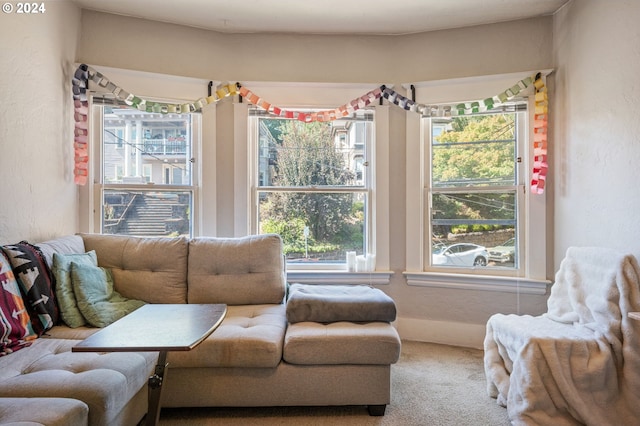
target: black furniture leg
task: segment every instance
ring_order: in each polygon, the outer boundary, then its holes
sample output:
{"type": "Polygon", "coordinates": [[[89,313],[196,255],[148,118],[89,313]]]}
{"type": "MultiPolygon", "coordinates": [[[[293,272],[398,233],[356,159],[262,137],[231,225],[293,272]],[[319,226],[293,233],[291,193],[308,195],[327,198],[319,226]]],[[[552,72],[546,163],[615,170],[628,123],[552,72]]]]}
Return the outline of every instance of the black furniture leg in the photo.
{"type": "Polygon", "coordinates": [[[146,418],[146,426],[154,426],[158,424],[161,409],[160,402],[163,382],[165,370],[168,364],[166,363],[167,351],[160,351],[158,361],[155,370],[155,374],[149,377],[148,382],[148,410],[146,418]]]}
{"type": "Polygon", "coordinates": [[[381,405],[368,405],[368,411],[370,416],[384,416],[386,408],[385,404],[381,405]]]}

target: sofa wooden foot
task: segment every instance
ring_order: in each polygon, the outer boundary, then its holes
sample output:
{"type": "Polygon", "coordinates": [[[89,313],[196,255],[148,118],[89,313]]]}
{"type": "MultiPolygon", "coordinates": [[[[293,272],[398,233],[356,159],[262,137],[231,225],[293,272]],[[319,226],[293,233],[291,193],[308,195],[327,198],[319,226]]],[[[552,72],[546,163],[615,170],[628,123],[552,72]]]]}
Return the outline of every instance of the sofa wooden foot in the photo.
{"type": "Polygon", "coordinates": [[[384,405],[368,405],[368,411],[371,417],[372,416],[384,416],[386,408],[386,405],[382,404],[384,405]]]}

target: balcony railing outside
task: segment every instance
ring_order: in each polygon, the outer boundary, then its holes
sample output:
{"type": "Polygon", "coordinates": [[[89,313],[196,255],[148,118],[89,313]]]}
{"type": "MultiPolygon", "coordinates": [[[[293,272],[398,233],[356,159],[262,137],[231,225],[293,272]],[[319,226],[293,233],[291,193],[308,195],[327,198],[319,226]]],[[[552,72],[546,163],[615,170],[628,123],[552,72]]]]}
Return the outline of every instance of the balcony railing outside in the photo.
{"type": "Polygon", "coordinates": [[[187,152],[187,144],[185,140],[181,138],[170,138],[166,139],[143,139],[143,154],[150,155],[185,155],[187,152]]]}

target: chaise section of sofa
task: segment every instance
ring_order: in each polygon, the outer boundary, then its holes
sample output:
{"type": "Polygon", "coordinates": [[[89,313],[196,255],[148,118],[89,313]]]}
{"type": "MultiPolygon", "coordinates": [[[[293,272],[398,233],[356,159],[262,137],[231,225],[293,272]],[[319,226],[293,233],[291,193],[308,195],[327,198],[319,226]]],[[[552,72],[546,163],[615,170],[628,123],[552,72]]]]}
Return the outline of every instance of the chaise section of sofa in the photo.
{"type": "MultiPolygon", "coordinates": [[[[88,417],[89,424],[93,426],[106,426],[135,424],[145,415],[147,407],[147,380],[154,368],[157,357],[157,353],[72,353],[71,348],[81,340],[63,339],[45,336],[36,340],[29,346],[8,356],[0,357],[0,398],[43,398],[52,397],[77,399],[87,405],[89,410],[88,417]]],[[[55,327],[50,331],[55,335],[55,327]]]]}
{"type": "Polygon", "coordinates": [[[51,397],[41,398],[28,398],[0,398],[0,424],[7,425],[30,425],[34,426],[38,425],[49,426],[89,426],[88,406],[81,401],[69,398],[55,398],[51,397]]]}
{"type": "MultiPolygon", "coordinates": [[[[20,349],[0,357],[0,423],[21,422],[40,423],[50,425],[135,425],[143,418],[147,410],[147,381],[156,364],[157,353],[72,353],[71,348],[97,329],[88,327],[70,328],[60,323],[47,330],[39,337],[20,349]]],[[[73,234],[35,245],[49,269],[52,265],[54,254],[68,254],[85,253],[86,249],[82,237],[73,234]]],[[[37,273],[45,273],[43,268],[37,273]]]]}

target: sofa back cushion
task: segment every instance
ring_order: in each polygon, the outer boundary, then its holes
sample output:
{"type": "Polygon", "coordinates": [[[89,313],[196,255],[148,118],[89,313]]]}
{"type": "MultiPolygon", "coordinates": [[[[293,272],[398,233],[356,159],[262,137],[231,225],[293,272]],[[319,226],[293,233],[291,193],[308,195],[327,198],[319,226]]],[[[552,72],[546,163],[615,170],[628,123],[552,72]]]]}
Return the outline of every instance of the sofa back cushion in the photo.
{"type": "Polygon", "coordinates": [[[118,235],[90,234],[81,234],[87,251],[95,250],[99,266],[110,269],[113,276],[115,290],[126,298],[142,300],[149,303],[187,303],[187,275],[188,241],[185,237],[172,238],[162,237],[135,237],[118,235]]]}
{"type": "Polygon", "coordinates": [[[229,305],[274,304],[283,302],[285,291],[285,272],[282,241],[277,234],[264,234],[237,238],[216,238],[204,237],[192,239],[189,244],[188,295],[188,303],[224,303],[229,305]]]}
{"type": "Polygon", "coordinates": [[[67,235],[36,244],[42,253],[49,267],[53,267],[53,255],[56,253],[64,255],[69,254],[76,254],[85,253],[84,241],[80,235],[67,235]]]}

